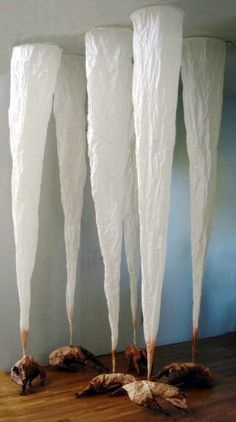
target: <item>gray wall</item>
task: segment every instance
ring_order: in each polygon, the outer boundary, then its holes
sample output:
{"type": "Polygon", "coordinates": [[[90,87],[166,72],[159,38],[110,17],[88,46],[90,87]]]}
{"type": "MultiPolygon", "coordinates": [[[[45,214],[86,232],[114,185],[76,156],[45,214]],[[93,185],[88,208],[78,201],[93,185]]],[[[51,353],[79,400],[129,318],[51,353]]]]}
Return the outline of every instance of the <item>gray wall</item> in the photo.
{"type": "MultiPolygon", "coordinates": [[[[48,353],[55,348],[68,343],[68,332],[65,304],[66,269],[63,233],[63,215],[61,206],[54,120],[50,119],[44,164],[39,217],[40,221],[38,250],[32,284],[31,326],[30,332],[29,351],[41,361],[46,362],[48,353]]],[[[236,168],[235,164],[236,150],[235,142],[236,124],[236,100],[225,98],[224,103],[221,136],[219,148],[219,169],[218,186],[212,231],[205,271],[200,330],[200,336],[210,336],[236,330],[236,258],[236,226],[235,222],[236,206],[236,168]]],[[[182,105],[180,100],[177,119],[177,139],[174,160],[171,201],[167,263],[162,301],[161,320],[157,344],[176,342],[191,339],[191,314],[192,302],[189,200],[188,163],[186,152],[182,105]]],[[[9,74],[0,77],[0,368],[7,369],[21,356],[19,329],[19,308],[15,269],[15,254],[11,210],[11,197],[10,188],[11,166],[7,114],[9,102],[9,74]]],[[[103,287],[103,265],[100,252],[95,221],[94,209],[88,176],[85,190],[81,240],[81,249],[78,264],[78,283],[76,294],[75,342],[82,344],[93,352],[101,354],[110,352],[110,333],[103,287]]],[[[131,340],[131,333],[128,278],[125,258],[123,252],[121,282],[121,304],[119,350],[123,350],[131,340]]],[[[139,323],[138,342],[143,345],[141,312],[139,307],[139,323]]]]}

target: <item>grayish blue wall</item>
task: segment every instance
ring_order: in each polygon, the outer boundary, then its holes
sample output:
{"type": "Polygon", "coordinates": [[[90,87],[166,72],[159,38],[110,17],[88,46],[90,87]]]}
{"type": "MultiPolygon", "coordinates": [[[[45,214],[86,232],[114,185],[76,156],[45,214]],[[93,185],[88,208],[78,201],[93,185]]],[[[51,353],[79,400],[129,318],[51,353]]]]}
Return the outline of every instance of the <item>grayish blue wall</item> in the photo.
{"type": "MultiPolygon", "coordinates": [[[[200,336],[213,336],[236,330],[236,226],[235,222],[236,208],[236,142],[236,101],[225,97],[223,106],[222,121],[219,148],[218,175],[217,189],[211,235],[205,269],[200,324],[200,336]]],[[[188,162],[181,100],[178,107],[177,126],[177,132],[172,181],[171,206],[170,210],[168,250],[162,305],[160,330],[158,335],[160,344],[190,339],[192,327],[191,315],[192,311],[191,257],[190,232],[190,203],[188,169],[188,162]]]]}
{"type": "MultiPolygon", "coordinates": [[[[65,289],[66,279],[65,252],[63,236],[63,217],[60,196],[54,120],[50,120],[44,166],[39,216],[40,220],[39,241],[35,269],[32,281],[31,327],[29,347],[29,352],[45,363],[48,353],[54,348],[68,343],[68,333],[65,304],[65,289]]],[[[211,336],[231,331],[236,329],[236,226],[235,222],[236,208],[236,148],[235,144],[236,122],[236,100],[225,99],[224,103],[221,136],[219,148],[219,170],[217,194],[212,231],[206,266],[200,326],[200,336],[211,336]]],[[[186,151],[182,107],[180,103],[178,110],[177,125],[177,139],[174,160],[167,262],[162,302],[161,319],[158,344],[170,343],[190,339],[191,335],[191,320],[192,300],[189,202],[188,163],[186,151]]],[[[7,369],[21,356],[19,329],[19,309],[15,270],[15,254],[11,213],[10,177],[11,169],[7,115],[9,100],[9,75],[3,75],[0,79],[0,368],[7,369]]],[[[88,177],[86,186],[82,221],[81,250],[78,264],[78,286],[76,292],[76,313],[75,340],[96,353],[101,354],[110,352],[110,333],[107,316],[107,311],[103,288],[103,267],[98,240],[91,191],[88,177]]],[[[119,349],[123,350],[131,340],[128,276],[123,252],[121,284],[121,305],[119,349]]],[[[138,337],[139,343],[143,344],[141,313],[139,308],[139,328],[138,337]]]]}

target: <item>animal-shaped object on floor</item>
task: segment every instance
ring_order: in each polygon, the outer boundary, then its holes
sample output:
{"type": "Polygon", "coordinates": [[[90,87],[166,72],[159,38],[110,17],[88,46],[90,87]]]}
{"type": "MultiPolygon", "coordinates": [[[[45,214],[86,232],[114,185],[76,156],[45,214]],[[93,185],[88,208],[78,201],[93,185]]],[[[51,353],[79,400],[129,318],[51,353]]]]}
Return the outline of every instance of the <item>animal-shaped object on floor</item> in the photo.
{"type": "MultiPolygon", "coordinates": [[[[131,401],[138,405],[155,410],[160,410],[164,414],[169,415],[162,407],[159,402],[159,400],[164,400],[168,402],[177,408],[186,411],[188,407],[185,396],[178,388],[167,384],[162,383],[143,380],[144,381],[138,381],[122,386],[120,389],[127,393],[131,401]]],[[[119,395],[121,391],[117,391],[117,395],[119,395]]]]}
{"type": "Polygon", "coordinates": [[[77,398],[88,395],[112,393],[117,390],[121,387],[129,383],[132,383],[137,380],[132,375],[120,373],[112,373],[110,374],[103,374],[96,377],[92,379],[85,389],[80,392],[75,394],[77,398]]]}
{"type": "Polygon", "coordinates": [[[140,348],[135,345],[130,345],[126,348],[125,352],[125,356],[128,366],[129,371],[135,369],[135,370],[138,376],[139,375],[142,368],[143,368],[147,371],[147,353],[145,348],[140,348]]]}
{"type": "Polygon", "coordinates": [[[168,384],[178,385],[176,384],[185,384],[190,386],[209,387],[214,386],[214,378],[213,374],[209,368],[201,364],[192,362],[188,362],[184,363],[173,363],[162,368],[157,374],[153,376],[153,380],[158,380],[164,376],[167,377],[168,384]]]}
{"type": "Polygon", "coordinates": [[[99,372],[109,372],[108,368],[106,368],[102,362],[93,354],[81,346],[77,345],[77,346],[70,345],[70,346],[61,347],[51,352],[49,356],[49,361],[50,365],[59,369],[63,369],[69,371],[75,371],[80,366],[95,368],[99,372]]]}
{"type": "Polygon", "coordinates": [[[32,381],[39,376],[41,385],[42,387],[45,383],[46,379],[46,373],[42,366],[30,355],[24,357],[17,362],[15,364],[11,369],[11,379],[15,382],[22,387],[20,395],[25,395],[26,393],[27,383],[32,388],[32,381]]]}

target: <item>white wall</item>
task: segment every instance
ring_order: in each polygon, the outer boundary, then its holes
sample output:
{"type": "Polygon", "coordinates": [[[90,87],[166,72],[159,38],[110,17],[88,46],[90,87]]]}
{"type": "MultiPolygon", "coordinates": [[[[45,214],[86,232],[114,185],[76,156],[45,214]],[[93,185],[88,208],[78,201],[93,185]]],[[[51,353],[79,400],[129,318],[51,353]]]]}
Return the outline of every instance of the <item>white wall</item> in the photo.
{"type": "MultiPolygon", "coordinates": [[[[54,122],[52,118],[49,125],[45,157],[39,215],[40,219],[38,252],[32,282],[32,301],[29,352],[42,361],[46,363],[48,353],[55,348],[68,343],[68,331],[65,304],[66,271],[63,232],[63,217],[60,199],[59,181],[54,122]]],[[[200,335],[205,336],[215,335],[236,329],[235,307],[236,303],[236,227],[235,223],[236,207],[236,168],[235,164],[236,148],[235,144],[236,122],[236,100],[225,99],[224,104],[220,146],[218,187],[212,234],[206,266],[200,328],[200,335]]],[[[177,122],[177,140],[175,152],[173,174],[167,263],[162,302],[161,321],[158,344],[175,342],[191,338],[191,316],[192,298],[191,273],[188,162],[186,152],[182,106],[180,101],[177,122]]],[[[21,356],[21,350],[19,332],[19,309],[15,270],[15,256],[11,210],[11,195],[10,191],[11,165],[7,113],[9,102],[9,74],[0,77],[0,368],[7,369],[21,356]]],[[[97,235],[94,211],[89,181],[87,177],[82,223],[81,250],[78,264],[78,286],[76,292],[76,315],[75,342],[80,343],[97,354],[110,353],[110,333],[107,316],[107,311],[103,288],[103,267],[97,235]]],[[[119,349],[123,350],[131,340],[131,331],[128,278],[125,260],[123,252],[121,290],[121,309],[119,349]]],[[[143,344],[141,313],[139,308],[139,328],[138,337],[139,343],[143,344]]]]}

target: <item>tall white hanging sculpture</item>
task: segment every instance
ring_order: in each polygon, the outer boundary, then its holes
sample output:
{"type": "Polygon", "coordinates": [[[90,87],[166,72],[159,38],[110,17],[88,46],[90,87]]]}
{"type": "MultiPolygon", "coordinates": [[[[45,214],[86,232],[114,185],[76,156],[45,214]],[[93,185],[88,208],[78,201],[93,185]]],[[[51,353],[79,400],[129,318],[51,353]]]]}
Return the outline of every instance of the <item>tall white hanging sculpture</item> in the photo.
{"type": "Polygon", "coordinates": [[[88,147],[91,171],[92,194],[94,199],[98,232],[105,270],[104,286],[108,307],[108,312],[112,342],[112,367],[115,372],[115,355],[118,338],[119,300],[120,267],[125,187],[125,176],[126,172],[130,138],[130,128],[132,117],[132,102],[131,97],[132,75],[132,32],[125,28],[97,28],[86,34],[86,64],[88,99],[88,147]]]}
{"type": "Polygon", "coordinates": [[[175,140],[175,125],[179,75],[181,61],[182,39],[182,13],[175,8],[160,6],[155,6],[136,11],[131,16],[134,28],[133,46],[134,50],[133,101],[135,126],[137,143],[136,152],[138,179],[140,230],[140,242],[142,273],[142,303],[144,323],[144,334],[147,348],[148,364],[148,379],[151,374],[156,337],[159,324],[162,289],[165,265],[167,237],[167,230],[171,177],[172,163],[175,140]]]}
{"type": "Polygon", "coordinates": [[[196,344],[199,320],[204,265],[209,237],[214,196],[216,184],[217,156],[217,148],[221,118],[225,56],[225,43],[221,40],[210,38],[191,38],[184,41],[183,49],[182,70],[184,114],[187,136],[187,146],[190,163],[191,218],[192,271],[193,275],[193,338],[192,359],[195,360],[196,344]]]}
{"type": "Polygon", "coordinates": [[[31,279],[34,267],[38,240],[38,213],[43,160],[45,147],[47,128],[52,106],[52,98],[61,57],[61,50],[57,46],[42,44],[17,46],[13,50],[11,65],[11,82],[9,115],[10,141],[13,167],[12,168],[12,207],[16,253],[16,268],[20,305],[20,324],[23,355],[25,355],[29,328],[29,319],[31,296],[31,279]]]}
{"type": "Polygon", "coordinates": [[[133,344],[136,345],[137,312],[138,304],[138,281],[140,273],[140,251],[139,228],[138,201],[137,173],[136,168],[135,143],[135,136],[133,122],[132,120],[130,131],[130,142],[126,174],[126,185],[124,209],[124,234],[126,257],[130,281],[130,299],[132,320],[133,344]]]}
{"type": "Polygon", "coordinates": [[[64,233],[66,253],[67,271],[66,304],[70,335],[70,344],[72,344],[73,332],[74,298],[76,283],[76,277],[77,263],[80,241],[80,236],[81,220],[83,204],[83,193],[87,171],[85,155],[86,149],[86,117],[85,113],[86,107],[86,85],[85,62],[83,57],[72,55],[63,55],[57,81],[54,97],[54,113],[56,125],[57,143],[61,190],[61,197],[64,214],[64,233]]]}

